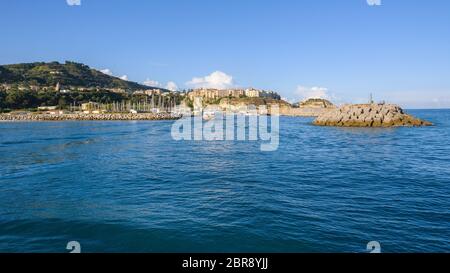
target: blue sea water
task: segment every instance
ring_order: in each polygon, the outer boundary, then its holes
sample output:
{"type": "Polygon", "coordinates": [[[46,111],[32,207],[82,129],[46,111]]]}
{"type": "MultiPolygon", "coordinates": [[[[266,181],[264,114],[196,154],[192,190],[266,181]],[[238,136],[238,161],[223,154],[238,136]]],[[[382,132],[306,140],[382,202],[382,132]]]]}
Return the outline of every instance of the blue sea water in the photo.
{"type": "Polygon", "coordinates": [[[66,245],[69,241],[79,241],[83,252],[365,252],[368,241],[379,241],[383,252],[450,252],[450,110],[417,110],[410,113],[436,123],[432,128],[356,129],[312,126],[309,118],[280,118],[280,146],[276,152],[261,152],[259,142],[175,142],[170,136],[172,121],[110,122],[72,122],[0,123],[0,252],[67,252],[66,245]]]}

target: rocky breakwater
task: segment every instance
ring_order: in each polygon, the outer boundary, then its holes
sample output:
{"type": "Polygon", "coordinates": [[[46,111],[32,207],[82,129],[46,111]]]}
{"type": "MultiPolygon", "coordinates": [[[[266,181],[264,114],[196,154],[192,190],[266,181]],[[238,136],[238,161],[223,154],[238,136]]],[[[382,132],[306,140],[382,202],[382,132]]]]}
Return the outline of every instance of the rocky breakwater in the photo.
{"type": "Polygon", "coordinates": [[[317,117],[313,124],[321,126],[361,127],[388,127],[411,126],[430,126],[432,123],[416,118],[404,112],[399,106],[391,104],[353,104],[351,105],[345,105],[339,108],[329,111],[323,113],[317,117]]]}
{"type": "Polygon", "coordinates": [[[79,120],[102,121],[123,121],[146,120],[172,120],[177,119],[180,117],[171,114],[165,113],[140,113],[136,114],[126,113],[115,113],[93,114],[87,114],[76,113],[72,114],[63,114],[59,115],[43,114],[0,114],[0,121],[64,121],[79,120]]]}

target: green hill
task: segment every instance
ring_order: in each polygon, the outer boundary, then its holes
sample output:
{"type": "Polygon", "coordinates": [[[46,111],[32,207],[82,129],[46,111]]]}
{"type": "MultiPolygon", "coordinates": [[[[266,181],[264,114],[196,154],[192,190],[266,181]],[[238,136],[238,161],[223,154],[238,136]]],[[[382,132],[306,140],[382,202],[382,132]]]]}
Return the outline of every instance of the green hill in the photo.
{"type": "Polygon", "coordinates": [[[68,61],[63,64],[56,62],[46,63],[42,62],[4,65],[0,66],[0,84],[18,84],[30,86],[55,86],[59,82],[61,86],[68,87],[99,88],[107,89],[120,88],[128,91],[132,91],[153,88],[133,82],[123,80],[103,73],[83,64],[68,61]]]}
{"type": "Polygon", "coordinates": [[[331,108],[335,107],[332,102],[329,101],[329,100],[318,98],[311,98],[299,103],[298,102],[299,107],[313,108],[331,108]]]}

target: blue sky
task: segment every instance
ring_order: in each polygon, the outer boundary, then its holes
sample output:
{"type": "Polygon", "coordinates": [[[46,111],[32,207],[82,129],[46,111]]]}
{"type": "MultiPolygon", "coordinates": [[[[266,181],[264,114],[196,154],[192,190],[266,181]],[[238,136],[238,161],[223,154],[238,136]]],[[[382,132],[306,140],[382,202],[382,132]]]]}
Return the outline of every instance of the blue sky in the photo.
{"type": "Polygon", "coordinates": [[[0,2],[0,64],[41,61],[61,61],[70,60],[84,63],[98,69],[107,69],[116,76],[126,75],[129,80],[172,86],[177,85],[180,89],[202,86],[242,86],[275,90],[288,99],[294,101],[310,96],[325,96],[338,103],[366,101],[372,92],[376,99],[400,104],[409,108],[435,108],[450,107],[450,0],[381,0],[381,5],[368,5],[367,0],[137,0],[81,0],[81,5],[68,5],[66,0],[15,0],[0,2]]]}

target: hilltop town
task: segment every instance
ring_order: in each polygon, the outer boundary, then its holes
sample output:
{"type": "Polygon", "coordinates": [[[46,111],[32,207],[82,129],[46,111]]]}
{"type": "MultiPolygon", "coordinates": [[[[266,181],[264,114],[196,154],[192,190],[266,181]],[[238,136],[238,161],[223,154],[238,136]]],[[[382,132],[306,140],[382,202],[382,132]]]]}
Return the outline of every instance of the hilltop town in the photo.
{"type": "Polygon", "coordinates": [[[251,98],[266,98],[270,99],[281,100],[280,95],[273,91],[260,90],[255,88],[239,89],[219,89],[201,88],[193,90],[188,93],[188,98],[192,100],[195,97],[201,97],[208,101],[212,101],[223,98],[242,98],[246,97],[251,98]]]}
{"type": "Polygon", "coordinates": [[[310,100],[294,105],[282,100],[280,95],[274,91],[252,88],[231,88],[225,89],[201,88],[179,91],[168,90],[163,88],[149,86],[121,79],[101,72],[83,64],[72,62],[59,63],[52,62],[50,63],[36,63],[5,65],[0,66],[0,113],[30,113],[51,115],[124,113],[138,114],[143,113],[178,115],[193,110],[194,98],[202,98],[204,107],[214,105],[223,110],[241,111],[250,105],[255,106],[277,104],[280,108],[280,114],[291,116],[318,116],[323,109],[332,108],[332,103],[321,99],[310,100]]]}
{"type": "Polygon", "coordinates": [[[316,117],[314,124],[319,125],[344,126],[387,126],[416,126],[431,125],[429,123],[404,114],[399,107],[382,104],[374,104],[372,98],[367,106],[354,105],[338,108],[326,99],[313,98],[294,104],[284,101],[277,92],[253,88],[234,88],[224,89],[202,88],[179,91],[173,91],[156,87],[147,86],[108,75],[82,64],[71,62],[63,64],[55,62],[8,65],[0,66],[0,121],[47,120],[161,120],[178,118],[184,115],[197,115],[206,113],[198,113],[194,106],[200,102],[201,106],[211,108],[207,111],[229,111],[246,115],[251,114],[256,107],[260,114],[273,114],[267,106],[277,105],[278,115],[316,117]]]}

